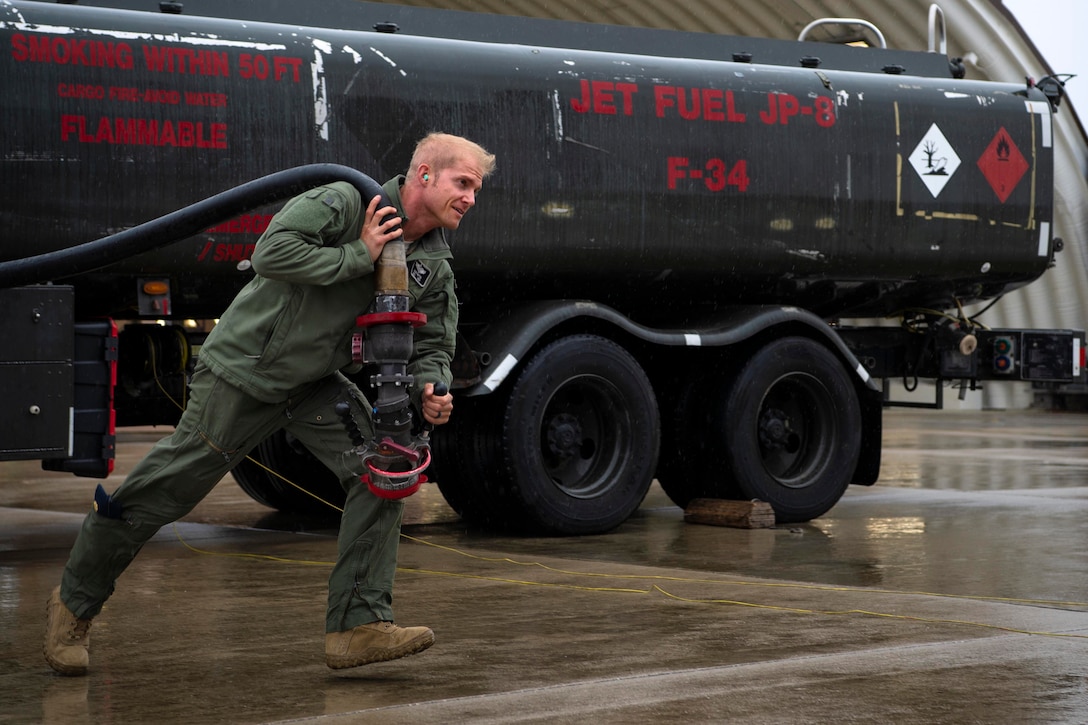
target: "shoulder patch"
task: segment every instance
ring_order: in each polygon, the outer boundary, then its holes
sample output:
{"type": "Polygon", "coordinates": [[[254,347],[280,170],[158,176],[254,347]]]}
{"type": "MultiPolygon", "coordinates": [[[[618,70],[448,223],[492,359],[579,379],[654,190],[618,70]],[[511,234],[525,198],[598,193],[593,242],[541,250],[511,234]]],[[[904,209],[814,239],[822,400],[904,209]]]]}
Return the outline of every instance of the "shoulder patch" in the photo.
{"type": "Polygon", "coordinates": [[[339,210],[343,207],[340,197],[330,192],[326,192],[322,198],[322,202],[329,207],[339,210]]]}
{"type": "Polygon", "coordinates": [[[409,273],[413,280],[421,287],[425,287],[432,273],[432,271],[420,260],[413,260],[409,265],[409,273]]]}

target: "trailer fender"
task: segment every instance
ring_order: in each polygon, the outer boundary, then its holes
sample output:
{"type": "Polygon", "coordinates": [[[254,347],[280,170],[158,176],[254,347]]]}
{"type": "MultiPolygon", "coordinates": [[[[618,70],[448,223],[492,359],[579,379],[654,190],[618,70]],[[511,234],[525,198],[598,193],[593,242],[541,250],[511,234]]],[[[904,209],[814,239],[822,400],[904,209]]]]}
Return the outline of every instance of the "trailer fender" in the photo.
{"type": "Polygon", "coordinates": [[[468,396],[488,395],[498,389],[529,351],[551,330],[563,323],[579,318],[591,318],[607,322],[638,339],[651,344],[675,347],[724,347],[739,343],[775,326],[799,323],[819,334],[841,359],[845,367],[855,373],[862,387],[879,394],[879,388],[864,367],[830,326],[811,312],[793,306],[759,305],[729,307],[714,319],[700,326],[686,329],[663,329],[646,327],[631,320],[613,308],[586,300],[546,300],[510,307],[498,315],[485,329],[470,340],[482,367],[480,381],[463,392],[468,396]]]}

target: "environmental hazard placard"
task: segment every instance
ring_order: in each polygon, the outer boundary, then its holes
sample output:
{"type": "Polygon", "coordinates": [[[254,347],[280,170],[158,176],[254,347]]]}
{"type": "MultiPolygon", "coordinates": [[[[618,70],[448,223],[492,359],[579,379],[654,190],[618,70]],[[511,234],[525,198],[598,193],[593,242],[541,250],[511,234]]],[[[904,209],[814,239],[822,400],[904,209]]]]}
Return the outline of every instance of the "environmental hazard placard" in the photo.
{"type": "Polygon", "coordinates": [[[934,198],[938,196],[962,162],[937,125],[933,124],[918,144],[909,158],[910,163],[934,198]]]}

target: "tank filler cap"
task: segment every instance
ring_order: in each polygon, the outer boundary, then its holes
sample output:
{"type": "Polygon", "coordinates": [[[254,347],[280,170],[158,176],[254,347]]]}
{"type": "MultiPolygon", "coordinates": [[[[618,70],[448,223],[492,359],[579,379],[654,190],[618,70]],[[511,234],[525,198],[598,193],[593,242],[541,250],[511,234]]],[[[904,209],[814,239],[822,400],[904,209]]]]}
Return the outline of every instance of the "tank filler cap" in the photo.
{"type": "Polygon", "coordinates": [[[393,34],[399,32],[399,24],[392,22],[380,22],[373,25],[374,30],[380,33],[386,33],[393,34]]]}
{"type": "Polygon", "coordinates": [[[805,56],[800,59],[800,63],[802,67],[807,68],[817,68],[821,65],[821,60],[819,57],[811,56],[805,56]]]}
{"type": "Polygon", "coordinates": [[[183,10],[183,3],[172,0],[165,0],[159,3],[159,8],[161,13],[170,14],[182,14],[183,10]]]}
{"type": "Polygon", "coordinates": [[[1035,84],[1038,89],[1045,95],[1054,109],[1058,109],[1065,92],[1064,88],[1067,81],[1076,76],[1072,74],[1057,74],[1044,77],[1035,84]]]}
{"type": "Polygon", "coordinates": [[[905,67],[901,65],[897,64],[890,64],[883,67],[882,69],[884,73],[894,75],[900,75],[905,73],[905,67]]]}
{"type": "Polygon", "coordinates": [[[748,52],[734,52],[732,55],[732,59],[734,62],[745,63],[751,63],[753,58],[752,53],[748,52]]]}

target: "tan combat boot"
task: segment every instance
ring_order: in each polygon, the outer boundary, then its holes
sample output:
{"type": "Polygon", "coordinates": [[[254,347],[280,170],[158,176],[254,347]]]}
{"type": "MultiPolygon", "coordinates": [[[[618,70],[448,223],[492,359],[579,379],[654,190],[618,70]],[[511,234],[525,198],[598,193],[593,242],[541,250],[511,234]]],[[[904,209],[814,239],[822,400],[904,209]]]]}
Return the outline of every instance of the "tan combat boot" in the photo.
{"type": "Polygon", "coordinates": [[[375,622],[358,626],[348,631],[326,634],[326,665],[333,669],[349,668],[376,662],[391,660],[417,653],[430,647],[435,641],[434,632],[426,627],[399,627],[391,622],[375,622]]]}
{"type": "Polygon", "coordinates": [[[47,628],[43,650],[47,663],[60,674],[77,676],[86,674],[89,662],[89,631],[92,619],[79,619],[70,611],[60,598],[60,589],[58,585],[53,591],[47,602],[47,628]]]}

